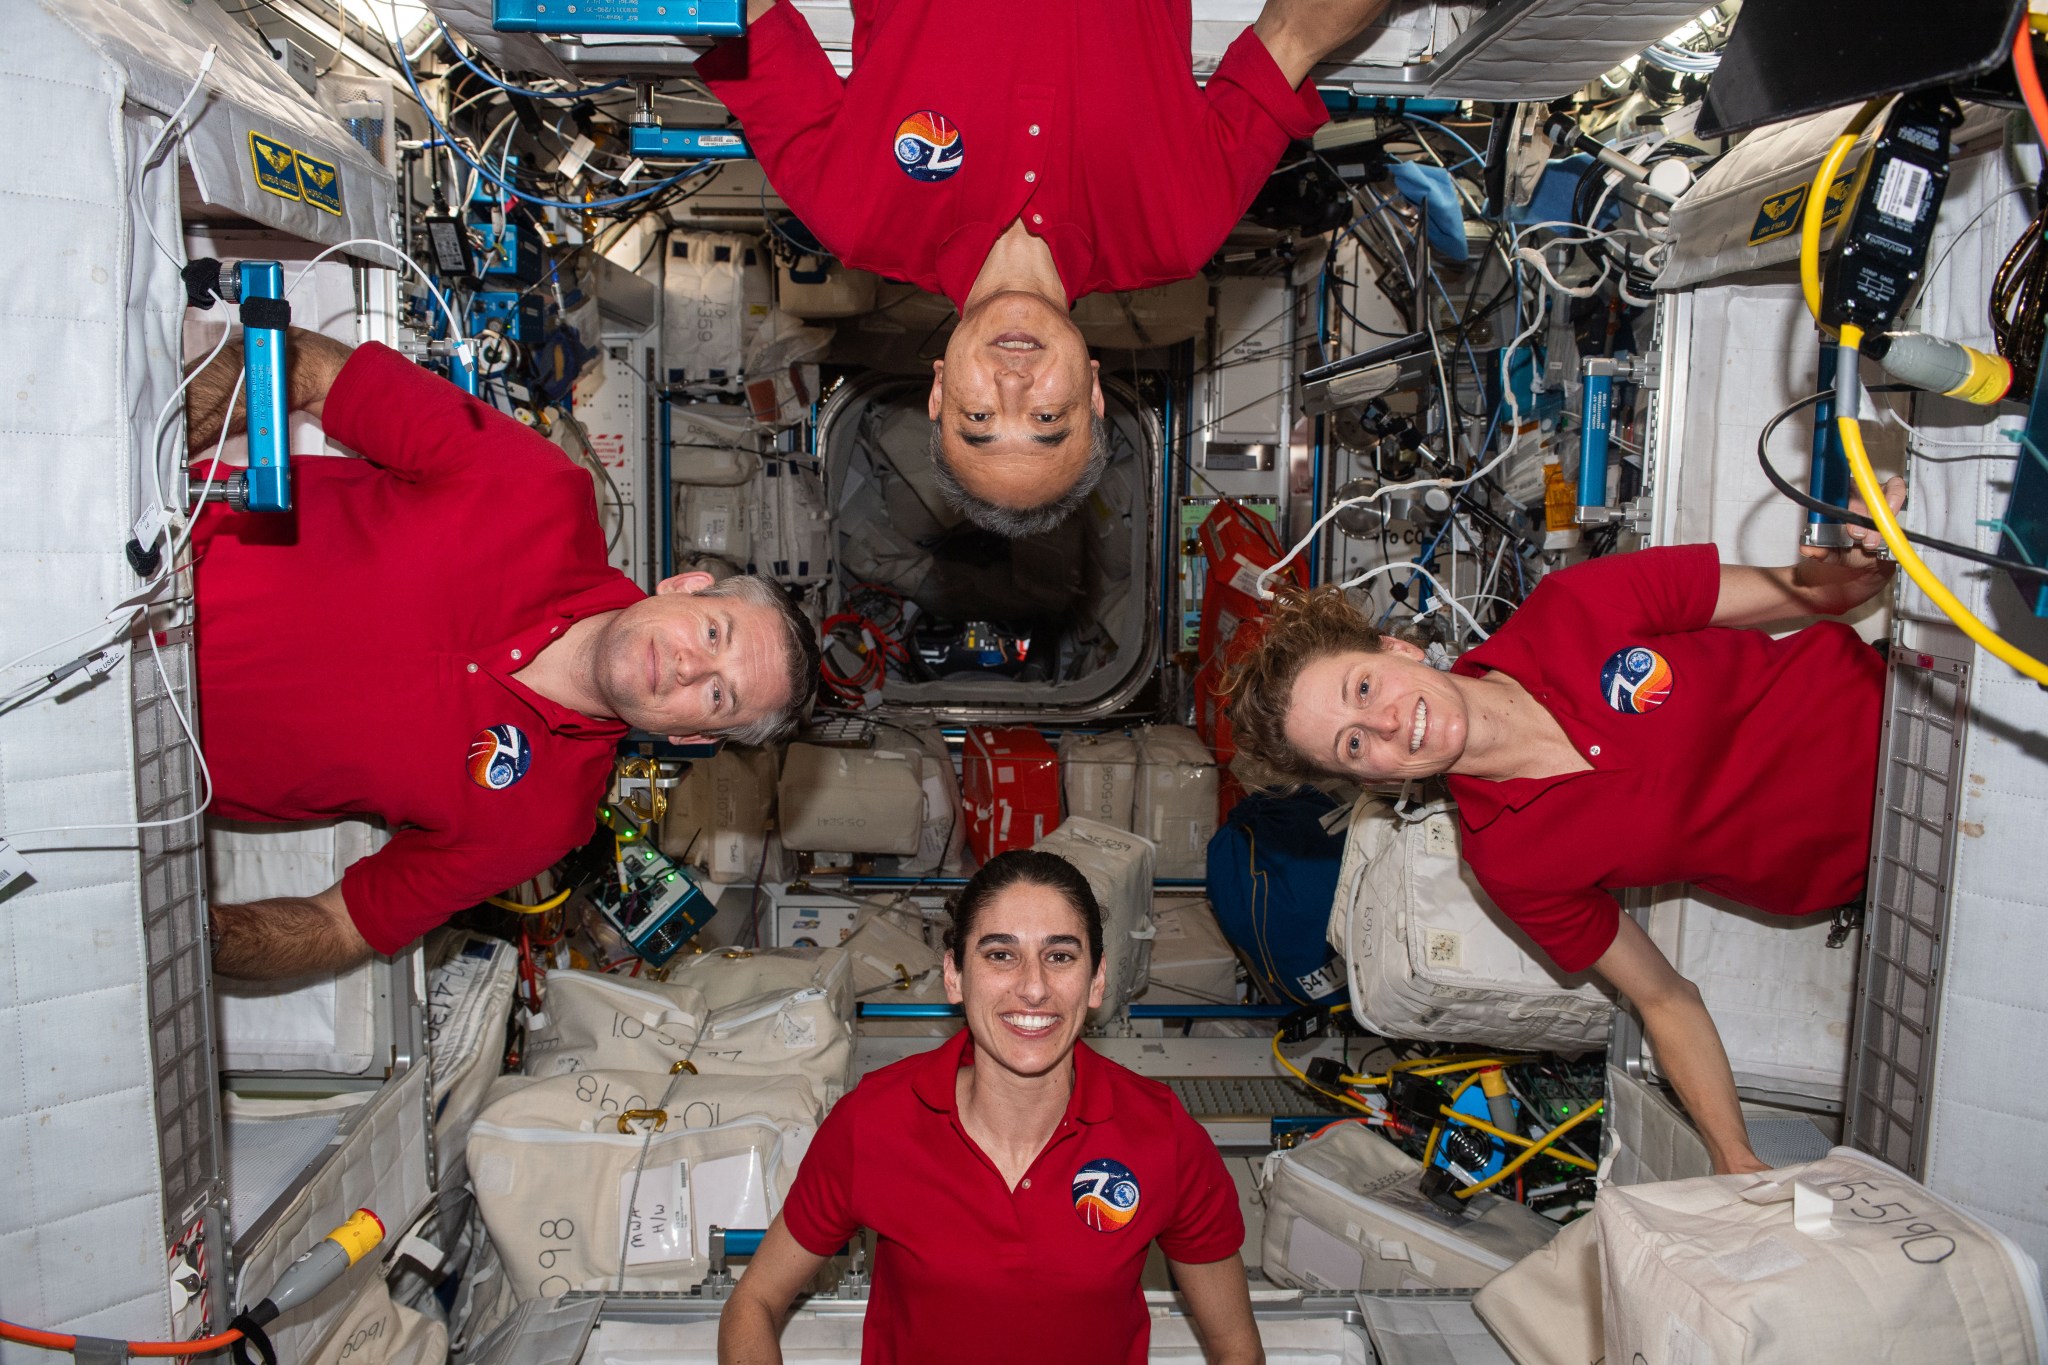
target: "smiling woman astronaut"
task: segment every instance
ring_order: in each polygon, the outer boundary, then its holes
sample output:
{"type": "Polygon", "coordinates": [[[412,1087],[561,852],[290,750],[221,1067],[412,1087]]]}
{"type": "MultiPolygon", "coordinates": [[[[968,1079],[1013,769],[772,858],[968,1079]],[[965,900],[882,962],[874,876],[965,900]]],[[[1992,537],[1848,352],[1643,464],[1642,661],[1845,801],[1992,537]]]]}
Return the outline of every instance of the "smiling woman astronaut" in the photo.
{"type": "Polygon", "coordinates": [[[963,1007],[967,1028],[940,1047],[866,1076],[822,1124],[783,1207],[722,1315],[719,1357],[727,1365],[777,1361],[782,1317],[801,1287],[860,1227],[878,1236],[874,1282],[864,1325],[862,1359],[877,1362],[957,1361],[966,1346],[979,1361],[1142,1362],[1151,1330],[1140,1278],[1150,1244],[1158,1240],[1215,1365],[1250,1365],[1262,1359],[1240,1250],[1245,1232],[1233,1185],[1214,1144],[1165,1086],[1108,1061],[1078,1040],[1105,987],[1102,912],[1081,872],[1058,855],[1019,849],[986,862],[952,903],[945,971],[947,997],[963,1007]],[[1000,1301],[1030,1284],[1033,1311],[992,1317],[1000,1301]]]}
{"type": "MultiPolygon", "coordinates": [[[[1567,973],[1591,969],[1630,999],[1720,1173],[1768,1170],[1750,1147],[1727,1054],[1699,994],[1608,891],[1686,880],[1772,913],[1799,916],[1860,899],[1868,856],[1883,661],[1846,626],[1828,621],[1779,640],[1752,628],[1809,614],[1840,616],[1869,600],[1891,580],[1891,566],[1872,557],[1874,532],[1851,530],[1852,546],[1774,569],[1722,564],[1713,545],[1666,547],[1585,563],[1547,576],[1505,627],[1442,674],[1425,664],[1421,648],[1372,628],[1334,587],[1284,602],[1267,634],[1225,685],[1240,746],[1277,779],[1332,775],[1373,784],[1444,775],[1459,805],[1464,857],[1500,908],[1567,973]],[[1813,775],[1812,785],[1782,780],[1793,770],[1813,775]]],[[[1905,485],[1893,479],[1886,496],[1902,504],[1905,485]]]]}

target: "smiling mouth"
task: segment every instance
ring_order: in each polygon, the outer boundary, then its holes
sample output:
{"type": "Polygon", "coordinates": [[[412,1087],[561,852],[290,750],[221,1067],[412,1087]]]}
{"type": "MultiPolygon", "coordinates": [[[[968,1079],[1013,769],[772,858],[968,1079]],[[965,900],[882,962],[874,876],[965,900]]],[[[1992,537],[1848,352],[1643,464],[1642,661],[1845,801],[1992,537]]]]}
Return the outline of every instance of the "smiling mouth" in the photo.
{"type": "Polygon", "coordinates": [[[1061,1016],[1054,1014],[1028,1013],[1009,1013],[998,1016],[1002,1022],[1015,1032],[1026,1037],[1036,1038],[1049,1034],[1058,1023],[1061,1016]]]}
{"type": "Polygon", "coordinates": [[[1044,349],[1042,342],[1032,335],[1018,331],[1010,331],[993,338],[991,344],[1000,349],[1017,353],[1036,351],[1044,349]]]}
{"type": "Polygon", "coordinates": [[[1423,743],[1426,736],[1428,724],[1428,715],[1426,699],[1418,699],[1414,712],[1409,741],[1409,751],[1411,755],[1417,752],[1423,743]]]}

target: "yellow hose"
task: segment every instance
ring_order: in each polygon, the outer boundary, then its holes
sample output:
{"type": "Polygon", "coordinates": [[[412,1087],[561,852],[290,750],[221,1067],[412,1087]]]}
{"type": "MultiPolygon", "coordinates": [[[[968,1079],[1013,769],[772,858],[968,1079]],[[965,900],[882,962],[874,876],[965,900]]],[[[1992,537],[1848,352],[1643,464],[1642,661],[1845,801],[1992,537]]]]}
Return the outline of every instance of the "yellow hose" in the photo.
{"type": "MultiPolygon", "coordinates": [[[[2010,644],[1976,616],[1933,573],[1906,538],[1883,493],[1862,438],[1858,416],[1844,412],[1836,418],[1851,475],[1872,519],[1892,554],[1914,583],[1975,643],[2037,683],[2048,685],[2048,665],[2010,644]]],[[[1841,328],[1839,365],[1856,365],[1863,331],[1852,323],[1841,328]]]]}
{"type": "Polygon", "coordinates": [[[572,894],[571,890],[564,890],[537,904],[528,904],[497,896],[486,897],[487,904],[519,914],[536,915],[547,913],[561,906],[572,894]]]}
{"type": "MultiPolygon", "coordinates": [[[[1443,1118],[1523,1148],[1535,1147],[1542,1139],[1534,1140],[1502,1130],[1486,1122],[1447,1106],[1440,1106],[1440,1113],[1443,1118]]],[[[1550,1153],[1552,1159],[1590,1171],[1598,1170],[1595,1164],[1571,1153],[1559,1151],[1550,1153]]]]}
{"type": "Polygon", "coordinates": [[[1826,331],[1833,332],[1820,319],[1822,296],[1820,273],[1820,245],[1827,193],[1841,166],[1867,127],[1885,105],[1885,98],[1870,100],[1857,112],[1830,146],[1809,189],[1802,215],[1799,265],[1805,302],[1816,324],[1826,331]]]}
{"type": "Polygon", "coordinates": [[[1568,1131],[1604,1108],[1604,1101],[1597,1101],[1563,1121],[1543,1137],[1507,1163],[1493,1175],[1455,1193],[1458,1198],[1467,1199],[1501,1182],[1537,1156],[1543,1154],[1568,1131]]]}

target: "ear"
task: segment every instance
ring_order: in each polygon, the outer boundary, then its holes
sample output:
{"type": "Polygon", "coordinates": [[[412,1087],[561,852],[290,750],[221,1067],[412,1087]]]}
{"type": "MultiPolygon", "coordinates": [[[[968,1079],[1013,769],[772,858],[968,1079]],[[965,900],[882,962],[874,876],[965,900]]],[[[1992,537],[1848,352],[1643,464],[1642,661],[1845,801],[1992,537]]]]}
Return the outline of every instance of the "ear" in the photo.
{"type": "Polygon", "coordinates": [[[1388,653],[1416,661],[1425,660],[1426,654],[1424,649],[1407,640],[1390,635],[1386,635],[1381,638],[1380,646],[1381,652],[1388,653]]]}
{"type": "Polygon", "coordinates": [[[711,573],[700,571],[688,571],[670,577],[658,583],[655,591],[657,595],[668,594],[693,594],[701,592],[713,585],[717,581],[711,573]]]}
{"type": "Polygon", "coordinates": [[[1091,1011],[1101,1006],[1106,990],[1106,977],[1107,961],[1105,956],[1096,966],[1091,983],[1087,1006],[1091,1011]]]}
{"type": "Polygon", "coordinates": [[[943,980],[948,1002],[955,1005],[964,1003],[961,973],[953,951],[949,950],[944,953],[942,961],[943,980]]]}
{"type": "Polygon", "coordinates": [[[933,381],[928,400],[928,418],[935,423],[940,420],[942,410],[943,388],[943,372],[945,364],[944,359],[934,359],[933,364],[933,381]]]}
{"type": "Polygon", "coordinates": [[[1106,412],[1105,400],[1100,382],[1100,361],[1091,359],[1089,363],[1091,375],[1091,405],[1094,415],[1098,418],[1104,417],[1106,412]]]}

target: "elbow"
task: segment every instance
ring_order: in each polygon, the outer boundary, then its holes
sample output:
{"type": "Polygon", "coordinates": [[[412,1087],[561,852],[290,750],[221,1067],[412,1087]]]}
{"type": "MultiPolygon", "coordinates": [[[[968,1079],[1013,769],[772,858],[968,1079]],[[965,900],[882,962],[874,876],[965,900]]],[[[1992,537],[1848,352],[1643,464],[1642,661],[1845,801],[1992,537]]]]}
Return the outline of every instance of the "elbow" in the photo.
{"type": "Polygon", "coordinates": [[[1652,988],[1634,997],[1632,1001],[1646,1021],[1654,1017],[1660,1018],[1677,1013],[1688,1013],[1704,1010],[1704,999],[1698,985],[1675,971],[1670,972],[1652,988]]]}

